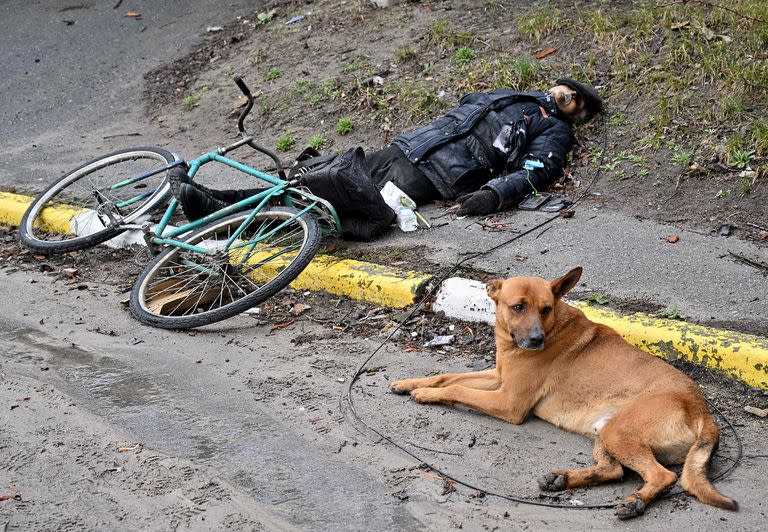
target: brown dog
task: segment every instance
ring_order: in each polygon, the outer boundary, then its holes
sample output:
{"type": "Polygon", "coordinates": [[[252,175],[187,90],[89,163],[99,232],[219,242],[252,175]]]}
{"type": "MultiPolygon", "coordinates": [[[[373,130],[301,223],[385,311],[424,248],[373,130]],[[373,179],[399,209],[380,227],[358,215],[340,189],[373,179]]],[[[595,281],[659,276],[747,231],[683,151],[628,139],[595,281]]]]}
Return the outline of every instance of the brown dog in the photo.
{"type": "Polygon", "coordinates": [[[581,311],[560,300],[580,279],[582,268],[575,269],[551,282],[533,276],[490,281],[487,286],[488,294],[496,303],[496,368],[483,371],[394,381],[390,388],[397,393],[409,393],[419,403],[460,404],[519,425],[531,413],[557,426],[595,439],[593,455],[597,465],[583,469],[554,471],[539,479],[541,490],[552,491],[591,485],[622,478],[624,466],[642,475],[644,485],[617,505],[616,514],[621,520],[641,515],[650,501],[676,482],[678,476],[658,463],[684,464],[681,476],[682,487],[706,504],[735,511],[738,503],[719,493],[706,478],[707,465],[719,441],[719,431],[710,414],[706,402],[691,379],[663,361],[630,345],[611,328],[588,320],[581,311]]]}

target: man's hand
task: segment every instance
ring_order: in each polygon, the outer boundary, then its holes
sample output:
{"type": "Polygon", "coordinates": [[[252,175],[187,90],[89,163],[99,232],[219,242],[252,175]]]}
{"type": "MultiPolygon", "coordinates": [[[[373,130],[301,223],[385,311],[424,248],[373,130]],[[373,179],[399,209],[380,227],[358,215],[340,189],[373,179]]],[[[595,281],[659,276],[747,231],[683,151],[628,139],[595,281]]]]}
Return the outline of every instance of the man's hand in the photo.
{"type": "Polygon", "coordinates": [[[461,206],[457,213],[458,216],[473,215],[485,215],[496,211],[499,205],[499,195],[494,191],[489,189],[485,189],[460,196],[456,200],[461,206]]]}

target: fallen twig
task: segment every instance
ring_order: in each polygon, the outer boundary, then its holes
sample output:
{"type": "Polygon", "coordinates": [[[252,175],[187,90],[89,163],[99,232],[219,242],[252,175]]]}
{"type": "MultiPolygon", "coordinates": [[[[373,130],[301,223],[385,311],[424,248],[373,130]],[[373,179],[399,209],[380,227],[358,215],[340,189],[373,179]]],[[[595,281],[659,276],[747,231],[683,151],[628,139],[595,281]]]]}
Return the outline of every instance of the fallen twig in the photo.
{"type": "Polygon", "coordinates": [[[754,228],[764,231],[768,232],[768,228],[763,227],[753,223],[747,222],[745,222],[746,224],[754,228]]]}
{"type": "Polygon", "coordinates": [[[737,253],[735,253],[729,250],[728,254],[735,258],[739,262],[743,263],[747,265],[764,271],[764,274],[768,274],[768,264],[753,260],[746,257],[737,253]]]}
{"type": "Polygon", "coordinates": [[[290,320],[288,321],[274,326],[269,330],[272,332],[280,329],[285,328],[291,325],[296,321],[294,320],[290,320]]]}
{"type": "Polygon", "coordinates": [[[141,136],[141,133],[135,132],[133,133],[128,133],[109,135],[103,137],[103,139],[107,139],[123,137],[134,137],[141,136]]]}

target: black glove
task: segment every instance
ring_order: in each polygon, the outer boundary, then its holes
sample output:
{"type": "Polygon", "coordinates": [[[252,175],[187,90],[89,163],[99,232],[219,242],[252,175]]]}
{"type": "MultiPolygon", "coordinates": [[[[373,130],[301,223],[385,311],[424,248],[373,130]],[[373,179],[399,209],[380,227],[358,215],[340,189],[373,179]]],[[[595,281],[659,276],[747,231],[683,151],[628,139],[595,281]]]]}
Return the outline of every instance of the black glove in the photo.
{"type": "Polygon", "coordinates": [[[497,211],[499,204],[499,196],[494,190],[488,189],[484,189],[478,191],[460,196],[456,200],[461,206],[457,213],[458,216],[473,215],[485,215],[497,211]]]}

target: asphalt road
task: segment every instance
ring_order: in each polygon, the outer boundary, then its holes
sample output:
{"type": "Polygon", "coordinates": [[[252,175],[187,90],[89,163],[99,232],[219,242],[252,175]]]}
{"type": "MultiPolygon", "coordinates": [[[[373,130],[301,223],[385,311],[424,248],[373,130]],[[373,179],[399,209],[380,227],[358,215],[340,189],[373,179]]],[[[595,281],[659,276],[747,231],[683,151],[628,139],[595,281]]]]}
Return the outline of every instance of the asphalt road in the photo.
{"type": "Polygon", "coordinates": [[[0,101],[0,136],[3,140],[4,155],[0,161],[0,186],[17,185],[50,178],[72,167],[106,148],[104,137],[113,134],[139,133],[130,139],[132,145],[153,143],[143,112],[142,95],[143,75],[164,62],[177,58],[203,37],[208,27],[223,25],[258,8],[262,1],[219,2],[210,0],[172,0],[157,2],[139,0],[84,2],[6,0],[0,3],[0,101]],[[128,12],[140,13],[141,17],[125,17],[128,12]]]}

